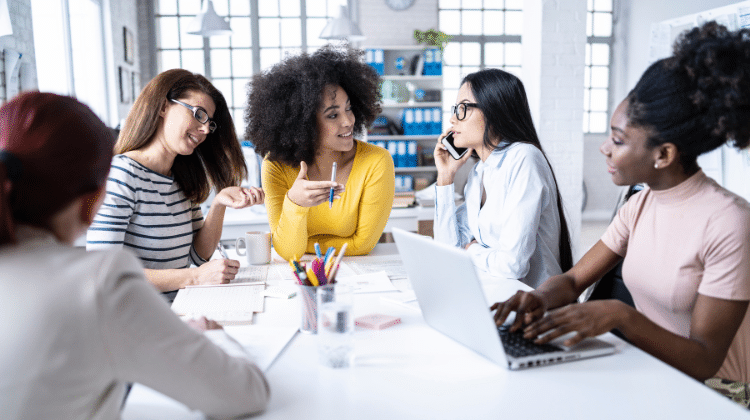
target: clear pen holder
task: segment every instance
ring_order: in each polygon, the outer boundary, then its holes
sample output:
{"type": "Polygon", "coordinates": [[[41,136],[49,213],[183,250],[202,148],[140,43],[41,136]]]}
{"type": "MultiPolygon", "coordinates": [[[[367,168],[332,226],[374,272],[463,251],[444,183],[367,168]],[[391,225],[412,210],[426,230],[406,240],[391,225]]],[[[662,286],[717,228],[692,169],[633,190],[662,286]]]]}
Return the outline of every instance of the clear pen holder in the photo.
{"type": "Polygon", "coordinates": [[[316,287],[312,286],[298,285],[300,292],[299,294],[300,298],[300,309],[301,317],[300,332],[308,334],[317,334],[317,314],[316,287]]]}

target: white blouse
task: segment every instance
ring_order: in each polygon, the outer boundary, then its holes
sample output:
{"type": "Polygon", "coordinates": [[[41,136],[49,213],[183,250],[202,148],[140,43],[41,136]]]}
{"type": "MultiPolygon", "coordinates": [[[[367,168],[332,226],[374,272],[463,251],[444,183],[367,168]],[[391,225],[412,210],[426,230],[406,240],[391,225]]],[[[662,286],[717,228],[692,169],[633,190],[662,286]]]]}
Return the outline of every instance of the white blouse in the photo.
{"type": "Polygon", "coordinates": [[[214,330],[202,334],[189,327],[174,314],[165,301],[145,279],[142,267],[133,255],[124,250],[89,251],[60,244],[48,231],[21,225],[17,232],[19,243],[0,247],[0,338],[0,397],[1,417],[12,419],[119,419],[126,383],[139,382],[207,414],[219,417],[244,415],[265,409],[269,398],[269,388],[263,374],[239,345],[222,331],[214,330]]]}
{"type": "Polygon", "coordinates": [[[560,232],[560,221],[556,202],[557,196],[552,171],[543,154],[535,146],[524,143],[514,143],[502,151],[494,150],[485,162],[479,161],[470,173],[465,189],[465,202],[457,208],[453,197],[454,185],[436,186],[436,208],[434,228],[435,240],[462,248],[473,240],[478,241],[467,249],[476,267],[492,276],[519,280],[533,287],[537,287],[551,276],[561,273],[559,250],[560,232]],[[486,191],[486,203],[481,205],[483,184],[486,191]]]}

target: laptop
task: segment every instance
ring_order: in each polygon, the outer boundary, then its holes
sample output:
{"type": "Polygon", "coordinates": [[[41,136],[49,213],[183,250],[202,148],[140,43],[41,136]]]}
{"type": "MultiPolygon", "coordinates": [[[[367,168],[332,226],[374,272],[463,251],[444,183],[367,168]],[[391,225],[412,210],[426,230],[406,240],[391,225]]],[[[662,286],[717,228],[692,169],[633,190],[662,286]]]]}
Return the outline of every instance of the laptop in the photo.
{"type": "Polygon", "coordinates": [[[509,333],[507,326],[496,327],[479,278],[469,255],[463,250],[434,241],[430,238],[393,227],[392,232],[425,321],[433,328],[495,363],[513,370],[553,364],[612,354],[616,346],[599,339],[589,338],[572,347],[567,347],[561,344],[568,336],[562,336],[545,345],[538,345],[522,337],[521,332],[509,333]]]}

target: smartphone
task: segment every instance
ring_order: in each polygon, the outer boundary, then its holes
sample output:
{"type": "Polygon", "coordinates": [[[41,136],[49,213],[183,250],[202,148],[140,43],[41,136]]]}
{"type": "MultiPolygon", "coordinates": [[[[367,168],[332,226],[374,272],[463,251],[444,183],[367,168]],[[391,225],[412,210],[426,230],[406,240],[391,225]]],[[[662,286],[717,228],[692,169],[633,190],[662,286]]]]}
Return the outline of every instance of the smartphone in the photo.
{"type": "Polygon", "coordinates": [[[467,148],[456,147],[454,144],[453,132],[451,130],[441,141],[441,143],[446,146],[447,149],[450,154],[455,160],[459,160],[467,152],[467,148]]]}

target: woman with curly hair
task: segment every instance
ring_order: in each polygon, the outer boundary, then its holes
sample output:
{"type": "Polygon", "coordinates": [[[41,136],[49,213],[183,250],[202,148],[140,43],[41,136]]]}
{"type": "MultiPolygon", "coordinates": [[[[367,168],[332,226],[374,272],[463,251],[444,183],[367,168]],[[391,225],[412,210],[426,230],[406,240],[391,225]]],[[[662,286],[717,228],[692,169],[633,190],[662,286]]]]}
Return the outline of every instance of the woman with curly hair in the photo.
{"type": "Polygon", "coordinates": [[[372,250],[381,235],[389,217],[393,199],[395,181],[393,160],[386,150],[355,139],[380,113],[378,84],[379,77],[373,68],[364,63],[362,50],[328,45],[311,54],[304,53],[289,58],[252,78],[245,117],[247,124],[246,137],[254,143],[258,153],[265,158],[262,165],[262,178],[274,246],[278,254],[286,259],[314,251],[314,244],[319,243],[325,250],[329,245],[339,249],[344,243],[348,243],[347,253],[354,255],[366,254],[372,250]],[[333,187],[336,199],[330,207],[328,202],[333,187]],[[335,181],[331,180],[334,164],[337,168],[335,181]]]}
{"type": "MultiPolygon", "coordinates": [[[[181,69],[172,69],[159,74],[146,85],[134,104],[117,141],[105,200],[87,234],[87,249],[128,248],[140,258],[146,269],[146,276],[160,291],[169,292],[195,284],[225,284],[235,277],[240,265],[238,261],[221,259],[209,261],[220,239],[226,207],[241,208],[263,203],[264,195],[261,189],[237,187],[248,172],[224,96],[203,76],[181,69]],[[217,192],[204,221],[200,206],[208,197],[213,186],[217,192]]],[[[174,291],[168,297],[173,299],[174,291]]]]}
{"type": "Polygon", "coordinates": [[[552,277],[533,292],[520,292],[505,302],[494,304],[496,324],[502,324],[511,310],[518,312],[511,330],[523,328],[524,336],[544,343],[570,331],[577,333],[565,343],[569,345],[616,328],[638,347],[698,380],[750,382],[750,315],[747,310],[750,299],[750,204],[707,177],[697,164],[697,157],[730,141],[740,149],[750,144],[750,29],[732,33],[713,21],[682,34],[675,44],[673,56],[653,63],[611,117],[611,137],[600,147],[614,183],[623,186],[643,182],[648,186],[624,204],[600,241],[568,272],[552,277]],[[617,300],[599,300],[573,305],[579,295],[624,257],[622,276],[635,301],[635,309],[617,300]]]}

